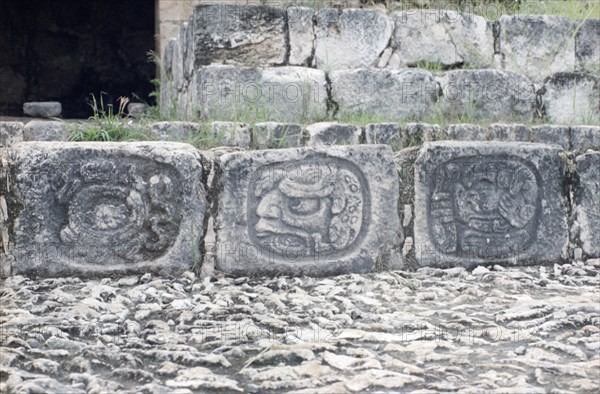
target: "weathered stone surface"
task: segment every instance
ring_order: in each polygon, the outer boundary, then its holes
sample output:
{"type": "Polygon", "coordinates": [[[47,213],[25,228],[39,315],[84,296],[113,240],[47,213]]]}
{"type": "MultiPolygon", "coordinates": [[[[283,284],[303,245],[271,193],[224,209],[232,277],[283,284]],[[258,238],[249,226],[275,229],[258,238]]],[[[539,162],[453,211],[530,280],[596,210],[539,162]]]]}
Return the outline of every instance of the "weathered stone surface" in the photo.
{"type": "Polygon", "coordinates": [[[315,15],[315,9],[304,7],[291,7],[287,9],[290,53],[288,61],[289,65],[306,66],[311,66],[314,59],[315,33],[314,21],[315,15]]]}
{"type": "Polygon", "coordinates": [[[60,102],[28,102],[23,104],[23,111],[26,116],[47,118],[60,116],[62,110],[62,106],[60,102]]]}
{"type": "Polygon", "coordinates": [[[253,68],[228,66],[207,66],[198,70],[197,89],[197,98],[202,116],[214,119],[226,119],[237,113],[260,114],[266,112],[268,116],[279,121],[299,121],[325,118],[327,111],[327,98],[325,73],[319,70],[302,67],[253,68]]]}
{"type": "Polygon", "coordinates": [[[148,127],[148,132],[151,137],[163,141],[184,141],[189,139],[198,134],[201,130],[202,126],[200,123],[180,121],[164,121],[152,123],[148,127]]]}
{"type": "Polygon", "coordinates": [[[490,138],[491,140],[506,141],[518,141],[531,142],[533,141],[531,133],[533,133],[529,127],[522,124],[502,124],[498,123],[496,124],[491,124],[489,128],[490,138]]]}
{"type": "Polygon", "coordinates": [[[502,55],[503,68],[522,74],[536,82],[541,82],[545,77],[554,73],[574,71],[575,67],[575,45],[573,39],[577,25],[575,22],[565,17],[545,15],[506,15],[499,18],[500,30],[500,48],[502,55]]]}
{"type": "Polygon", "coordinates": [[[537,143],[555,144],[560,146],[566,149],[570,149],[570,131],[569,127],[565,126],[557,125],[540,125],[532,127],[532,131],[533,141],[537,143]]]}
{"type": "Polygon", "coordinates": [[[371,115],[391,117],[401,119],[419,118],[430,110],[438,96],[439,90],[432,74],[426,71],[417,69],[380,69],[370,68],[362,69],[334,71],[330,73],[333,99],[339,106],[339,114],[350,114],[365,113],[371,115]]]}
{"type": "Polygon", "coordinates": [[[302,127],[296,124],[292,124],[271,122],[256,123],[253,128],[254,132],[254,140],[256,147],[263,149],[266,148],[285,148],[300,147],[302,144],[302,127]]]}
{"type": "Polygon", "coordinates": [[[69,138],[68,126],[63,122],[57,121],[29,121],[24,127],[23,136],[23,141],[67,141],[69,138]]]}
{"type": "Polygon", "coordinates": [[[447,116],[454,117],[461,115],[468,116],[476,120],[508,120],[531,121],[535,112],[536,95],[534,86],[523,76],[507,71],[485,69],[487,70],[456,70],[445,72],[435,77],[437,81],[441,86],[443,95],[441,99],[441,109],[447,116]]]}
{"type": "Polygon", "coordinates": [[[197,65],[204,65],[220,63],[241,65],[262,66],[284,64],[286,60],[286,13],[284,9],[259,5],[217,4],[201,4],[194,9],[194,30],[195,57],[197,65]]]}
{"type": "Polygon", "coordinates": [[[365,127],[365,142],[368,144],[386,144],[391,146],[394,150],[402,147],[403,145],[401,130],[399,125],[395,123],[378,123],[376,124],[367,124],[365,127]]]}
{"type": "Polygon", "coordinates": [[[21,122],[6,122],[0,121],[0,148],[9,146],[23,141],[23,132],[24,124],[21,122]]]}
{"type": "Polygon", "coordinates": [[[576,193],[576,216],[579,228],[579,235],[582,245],[583,251],[590,257],[600,257],[600,153],[594,152],[581,155],[576,158],[577,171],[579,175],[579,186],[576,193]]]}
{"type": "Polygon", "coordinates": [[[489,140],[489,133],[488,129],[476,124],[453,124],[448,126],[447,133],[448,139],[453,140],[478,141],[485,141],[489,140]]]}
{"type": "Polygon", "coordinates": [[[600,36],[600,19],[590,18],[582,21],[577,21],[579,28],[575,37],[575,51],[576,67],[577,71],[586,72],[596,76],[600,75],[600,45],[597,44],[600,36]]]}
{"type": "Polygon", "coordinates": [[[600,126],[572,126],[571,129],[571,149],[593,149],[600,150],[600,126]]]}
{"type": "Polygon", "coordinates": [[[473,68],[481,68],[488,67],[493,63],[494,47],[494,41],[492,23],[486,21],[484,17],[465,13],[460,13],[453,11],[427,10],[413,10],[392,13],[390,17],[394,23],[395,27],[392,39],[392,45],[395,53],[399,55],[401,66],[415,66],[426,62],[451,67],[467,65],[473,68]]]}
{"type": "Polygon", "coordinates": [[[251,134],[249,125],[243,123],[233,122],[211,122],[211,131],[218,144],[222,146],[235,146],[249,149],[251,141],[251,134]]]}
{"type": "Polygon", "coordinates": [[[565,164],[559,155],[562,149],[549,145],[528,143],[448,141],[424,144],[415,165],[415,220],[414,231],[417,259],[419,265],[446,266],[473,266],[478,264],[499,262],[511,264],[529,264],[547,262],[558,262],[567,255],[568,235],[566,216],[562,193],[565,164]]]}
{"type": "Polygon", "coordinates": [[[381,10],[371,9],[344,9],[340,11],[336,9],[322,9],[317,12],[317,21],[315,51],[316,68],[327,70],[334,70],[358,68],[375,66],[381,54],[387,46],[393,30],[393,23],[381,10]]]}
{"type": "Polygon", "coordinates": [[[558,73],[547,78],[541,91],[541,96],[545,113],[549,121],[557,123],[578,124],[584,123],[595,124],[600,123],[600,84],[597,77],[588,74],[572,73],[558,73]]]}
{"type": "Polygon", "coordinates": [[[313,148],[256,151],[226,154],[220,158],[218,215],[216,221],[218,248],[216,268],[235,275],[295,275],[323,276],[352,272],[366,272],[383,267],[399,267],[399,257],[392,250],[398,246],[401,237],[397,210],[398,182],[391,149],[382,145],[363,145],[348,147],[313,148]]]}
{"type": "Polygon", "coordinates": [[[309,125],[305,128],[308,135],[307,146],[349,145],[359,144],[362,132],[361,128],[357,126],[349,124],[340,124],[336,122],[322,122],[309,125]]]}
{"type": "Polygon", "coordinates": [[[439,125],[424,123],[407,123],[404,128],[404,136],[405,140],[403,144],[404,147],[419,145],[424,142],[436,141],[442,139],[446,139],[445,131],[442,130],[439,125]]]}
{"type": "Polygon", "coordinates": [[[1,258],[12,262],[12,273],[45,276],[67,275],[104,276],[118,273],[155,271],[176,272],[191,268],[199,254],[199,242],[203,234],[203,220],[205,212],[205,192],[201,182],[203,174],[198,151],[190,145],[171,143],[96,143],[32,142],[15,145],[7,152],[8,164],[12,175],[10,193],[3,181],[1,189],[8,206],[8,232],[3,240],[9,252],[1,258]]]}

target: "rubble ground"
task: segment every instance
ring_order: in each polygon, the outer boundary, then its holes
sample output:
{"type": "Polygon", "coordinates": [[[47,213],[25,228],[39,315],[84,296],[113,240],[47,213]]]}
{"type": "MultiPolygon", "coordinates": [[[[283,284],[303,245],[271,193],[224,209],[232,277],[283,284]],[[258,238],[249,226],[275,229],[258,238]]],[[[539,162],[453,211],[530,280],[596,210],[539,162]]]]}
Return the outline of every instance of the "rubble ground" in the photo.
{"type": "Polygon", "coordinates": [[[594,393],[600,391],[600,259],[561,265],[522,267],[479,267],[474,270],[421,268],[415,272],[400,271],[324,278],[291,277],[261,278],[231,278],[218,273],[202,280],[189,271],[178,278],[146,275],[83,281],[76,277],[36,280],[17,275],[1,281],[0,340],[0,393],[140,393],[271,392],[322,393],[370,392],[434,393],[442,391],[469,393],[594,393]]]}

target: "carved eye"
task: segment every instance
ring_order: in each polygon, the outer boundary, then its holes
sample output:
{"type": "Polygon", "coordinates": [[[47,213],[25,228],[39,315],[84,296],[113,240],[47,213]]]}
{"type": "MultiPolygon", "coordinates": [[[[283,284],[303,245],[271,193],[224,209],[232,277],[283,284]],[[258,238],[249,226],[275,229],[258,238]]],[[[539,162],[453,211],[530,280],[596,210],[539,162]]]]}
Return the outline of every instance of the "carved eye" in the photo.
{"type": "Polygon", "coordinates": [[[311,214],[319,211],[320,207],[320,199],[300,198],[291,198],[288,204],[289,209],[293,213],[303,215],[311,214]]]}

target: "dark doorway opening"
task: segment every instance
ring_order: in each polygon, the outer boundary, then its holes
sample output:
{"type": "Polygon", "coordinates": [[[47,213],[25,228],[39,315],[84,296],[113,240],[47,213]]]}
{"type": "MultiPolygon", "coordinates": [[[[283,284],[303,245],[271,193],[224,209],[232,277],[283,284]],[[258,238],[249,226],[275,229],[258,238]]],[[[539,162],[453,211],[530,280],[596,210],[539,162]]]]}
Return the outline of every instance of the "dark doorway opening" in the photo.
{"type": "Polygon", "coordinates": [[[93,113],[88,103],[91,94],[98,96],[105,91],[105,103],[116,105],[118,97],[125,96],[132,98],[134,94],[149,102],[148,96],[154,88],[150,81],[155,77],[156,66],[148,60],[148,51],[154,50],[155,18],[154,0],[3,0],[0,12],[0,115],[21,116],[23,101],[60,101],[63,106],[63,118],[86,118],[93,113]]]}

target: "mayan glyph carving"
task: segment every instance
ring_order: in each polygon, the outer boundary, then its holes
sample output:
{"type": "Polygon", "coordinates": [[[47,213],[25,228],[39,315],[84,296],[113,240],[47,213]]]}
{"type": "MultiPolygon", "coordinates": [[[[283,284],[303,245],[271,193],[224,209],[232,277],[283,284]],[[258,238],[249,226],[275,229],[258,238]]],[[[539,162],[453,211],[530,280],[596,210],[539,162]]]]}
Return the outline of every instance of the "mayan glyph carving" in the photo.
{"type": "Polygon", "coordinates": [[[397,207],[399,187],[391,149],[382,145],[358,145],[313,148],[268,150],[228,153],[221,156],[218,165],[218,212],[215,225],[217,241],[215,247],[216,269],[235,275],[298,275],[322,276],[353,272],[368,272],[380,267],[398,267],[403,263],[396,253],[402,238],[397,207]]]}
{"type": "Polygon", "coordinates": [[[368,187],[363,173],[352,163],[344,160],[319,159],[313,162],[302,162],[280,163],[265,166],[259,170],[260,174],[252,184],[248,198],[248,218],[250,239],[264,250],[284,258],[299,259],[310,258],[320,254],[331,256],[341,254],[358,242],[368,224],[369,216],[369,207],[366,203],[368,196],[368,187]]]}
{"type": "Polygon", "coordinates": [[[39,276],[80,275],[106,275],[127,273],[154,272],[176,273],[191,268],[202,256],[200,249],[206,204],[206,193],[202,184],[203,172],[200,155],[194,147],[186,144],[161,142],[101,143],[39,143],[29,142],[16,145],[7,152],[12,186],[6,197],[9,221],[5,223],[10,235],[7,256],[0,256],[11,262],[13,274],[32,273],[39,276]]]}
{"type": "Polygon", "coordinates": [[[422,145],[414,165],[414,180],[415,211],[414,229],[416,258],[420,266],[459,266],[472,267],[480,264],[497,263],[521,265],[560,261],[568,255],[569,237],[565,201],[563,197],[566,166],[561,148],[556,145],[514,142],[439,141],[422,145]]]}
{"type": "Polygon", "coordinates": [[[464,255],[485,258],[493,257],[497,258],[508,257],[526,249],[535,240],[541,208],[540,178],[535,168],[517,157],[508,155],[492,155],[483,157],[459,158],[444,163],[437,168],[431,190],[429,216],[431,236],[436,246],[441,252],[453,255],[464,255]]]}
{"type": "Polygon", "coordinates": [[[102,160],[93,160],[70,164],[66,170],[57,177],[57,201],[65,208],[67,224],[61,227],[58,235],[63,244],[71,246],[75,254],[83,257],[90,262],[102,263],[106,248],[110,248],[115,255],[128,262],[136,262],[161,256],[173,243],[178,234],[181,220],[181,191],[180,182],[174,169],[138,158],[128,158],[124,160],[106,158],[102,160]]]}

